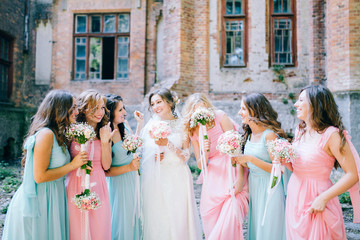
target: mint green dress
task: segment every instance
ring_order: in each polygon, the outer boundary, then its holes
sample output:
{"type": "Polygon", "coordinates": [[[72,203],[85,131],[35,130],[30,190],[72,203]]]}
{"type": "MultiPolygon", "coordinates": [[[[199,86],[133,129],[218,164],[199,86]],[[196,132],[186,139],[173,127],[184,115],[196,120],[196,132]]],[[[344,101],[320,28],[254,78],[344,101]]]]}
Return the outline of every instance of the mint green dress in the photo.
{"type": "MultiPolygon", "coordinates": [[[[110,199],[111,211],[111,239],[116,240],[136,240],[141,239],[141,232],[140,209],[137,205],[138,203],[136,193],[136,185],[140,182],[136,179],[139,178],[137,170],[119,175],[107,178],[110,199]]],[[[133,153],[127,154],[127,150],[122,148],[122,140],[113,145],[112,150],[113,155],[112,162],[112,167],[127,165],[133,160],[133,153]]]]}
{"type": "MultiPolygon", "coordinates": [[[[50,239],[55,240],[64,240],[69,239],[69,228],[67,204],[67,199],[64,181],[65,177],[62,177],[56,180],[37,184],[34,179],[33,172],[33,153],[36,137],[42,129],[35,134],[28,138],[25,144],[25,148],[27,152],[24,173],[23,182],[12,198],[6,217],[2,240],[46,240],[50,239]]],[[[70,155],[67,149],[65,151],[59,146],[54,134],[53,145],[49,165],[49,169],[58,168],[70,162],[70,155]]]]}
{"type": "MultiPolygon", "coordinates": [[[[272,196],[268,206],[267,213],[265,217],[265,221],[262,227],[262,223],[267,195],[267,189],[270,179],[270,173],[265,171],[251,163],[247,163],[250,170],[248,179],[249,181],[249,193],[250,197],[249,206],[249,214],[248,239],[253,240],[278,240],[285,239],[285,203],[284,186],[283,181],[280,182],[281,186],[277,187],[274,194],[272,196]]],[[[252,155],[265,162],[271,163],[270,157],[267,150],[265,136],[272,131],[267,128],[263,133],[260,141],[255,143],[250,141],[250,139],[247,140],[244,151],[244,155],[252,155]]]]}

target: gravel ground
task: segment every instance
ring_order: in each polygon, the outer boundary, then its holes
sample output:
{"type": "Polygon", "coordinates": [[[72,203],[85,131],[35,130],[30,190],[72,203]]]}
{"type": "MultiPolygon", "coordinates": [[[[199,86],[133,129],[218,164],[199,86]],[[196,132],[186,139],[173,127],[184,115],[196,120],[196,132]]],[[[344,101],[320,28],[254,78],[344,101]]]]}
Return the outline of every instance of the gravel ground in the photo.
{"type": "MultiPolygon", "coordinates": [[[[356,224],[352,223],[352,217],[353,215],[352,210],[352,206],[348,204],[342,204],[343,214],[346,230],[348,240],[360,240],[360,224],[356,224]]],[[[5,220],[6,215],[1,212],[9,203],[14,192],[10,193],[6,193],[1,187],[0,190],[0,236],[2,236],[3,225],[5,220]]],[[[201,185],[194,184],[194,188],[196,203],[199,209],[201,191],[201,185]]],[[[19,166],[9,166],[6,168],[11,168],[20,178],[21,174],[20,175],[21,170],[19,166]]],[[[247,221],[246,219],[243,225],[244,235],[247,236],[247,221]]],[[[194,183],[198,175],[193,174],[194,183]]],[[[0,181],[0,186],[2,186],[2,181],[0,181]]]]}

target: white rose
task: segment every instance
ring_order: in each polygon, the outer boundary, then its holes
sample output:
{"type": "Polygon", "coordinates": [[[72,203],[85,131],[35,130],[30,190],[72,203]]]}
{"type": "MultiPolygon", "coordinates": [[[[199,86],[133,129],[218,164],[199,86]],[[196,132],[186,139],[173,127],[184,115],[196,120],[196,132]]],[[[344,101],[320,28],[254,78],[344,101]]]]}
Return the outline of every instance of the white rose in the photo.
{"type": "Polygon", "coordinates": [[[91,131],[88,129],[87,128],[84,132],[84,135],[86,139],[89,139],[90,137],[91,131]]]}

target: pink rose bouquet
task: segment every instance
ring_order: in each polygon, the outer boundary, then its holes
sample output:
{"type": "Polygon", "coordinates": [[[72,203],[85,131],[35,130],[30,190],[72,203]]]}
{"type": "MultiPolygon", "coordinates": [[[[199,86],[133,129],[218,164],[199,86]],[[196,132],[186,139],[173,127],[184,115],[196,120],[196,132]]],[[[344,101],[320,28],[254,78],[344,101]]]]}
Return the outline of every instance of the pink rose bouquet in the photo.
{"type": "Polygon", "coordinates": [[[241,154],[242,149],[242,145],[243,145],[241,136],[237,131],[232,130],[228,131],[227,131],[220,135],[216,148],[219,152],[232,156],[236,156],[241,154]]]}
{"type": "Polygon", "coordinates": [[[80,194],[77,194],[72,200],[76,206],[76,207],[82,211],[95,210],[101,206],[101,202],[97,194],[93,192],[89,192],[91,191],[88,189],[85,190],[85,191],[80,194]]]}
{"type": "Polygon", "coordinates": [[[170,125],[167,123],[163,121],[155,121],[150,127],[149,133],[150,137],[154,139],[154,140],[158,140],[162,138],[166,138],[170,135],[171,131],[170,125]]]}
{"type": "MultiPolygon", "coordinates": [[[[143,142],[143,141],[139,136],[133,135],[127,135],[124,140],[122,144],[123,149],[124,149],[130,152],[135,153],[138,148],[142,146],[143,142]]],[[[141,175],[140,170],[139,168],[138,170],[138,174],[141,175]]]]}
{"type": "Polygon", "coordinates": [[[292,145],[287,140],[279,138],[268,142],[267,141],[266,145],[269,151],[274,157],[275,159],[273,163],[273,168],[271,176],[272,176],[271,183],[271,188],[273,188],[277,183],[278,178],[281,177],[280,159],[283,163],[287,163],[296,158],[296,154],[294,149],[292,145]]]}

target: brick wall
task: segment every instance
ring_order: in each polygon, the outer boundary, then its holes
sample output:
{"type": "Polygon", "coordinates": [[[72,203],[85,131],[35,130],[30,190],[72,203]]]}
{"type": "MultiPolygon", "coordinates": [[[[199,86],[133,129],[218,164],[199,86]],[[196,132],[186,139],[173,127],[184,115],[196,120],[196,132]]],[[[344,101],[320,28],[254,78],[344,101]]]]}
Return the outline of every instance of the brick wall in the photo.
{"type": "Polygon", "coordinates": [[[55,42],[53,49],[52,74],[53,88],[59,88],[66,89],[78,94],[86,89],[93,88],[105,93],[113,93],[121,95],[128,104],[136,104],[141,102],[144,94],[145,62],[146,4],[146,0],[141,0],[141,8],[137,8],[137,1],[118,1],[114,0],[104,1],[90,0],[92,1],[80,0],[68,0],[66,9],[63,10],[59,1],[54,5],[53,32],[53,38],[55,42]],[[97,12],[101,13],[116,12],[130,12],[130,51],[129,74],[129,81],[125,82],[113,81],[114,80],[105,81],[101,80],[89,81],[72,81],[73,47],[73,31],[74,13],[92,13],[97,12]]]}
{"type": "MultiPolygon", "coordinates": [[[[326,81],[326,76],[325,61],[326,57],[325,32],[325,25],[326,21],[325,16],[326,0],[311,0],[310,5],[312,6],[311,19],[309,23],[309,29],[311,29],[310,40],[310,44],[309,59],[310,57],[309,76],[310,82],[314,82],[323,83],[326,81]]],[[[300,31],[299,37],[301,37],[301,33],[300,31]]]]}

